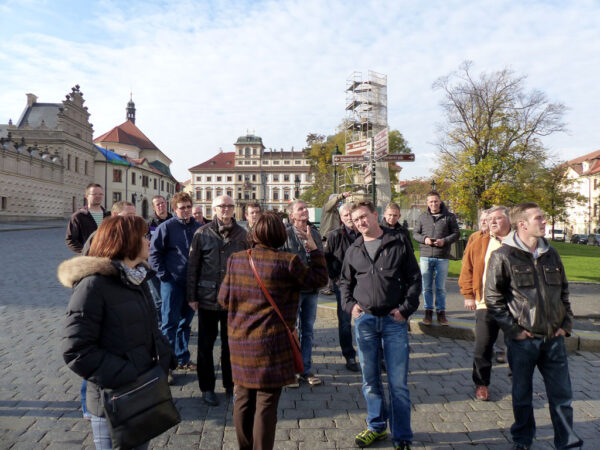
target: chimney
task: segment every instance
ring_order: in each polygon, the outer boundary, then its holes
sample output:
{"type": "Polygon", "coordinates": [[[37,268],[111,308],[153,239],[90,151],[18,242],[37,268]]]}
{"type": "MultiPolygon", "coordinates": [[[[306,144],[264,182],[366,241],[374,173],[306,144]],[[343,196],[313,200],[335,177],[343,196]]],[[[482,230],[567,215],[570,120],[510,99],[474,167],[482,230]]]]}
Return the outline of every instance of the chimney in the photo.
{"type": "Polygon", "coordinates": [[[28,107],[31,106],[36,103],[38,97],[35,95],[31,93],[27,93],[26,95],[27,97],[27,105],[28,107]]]}

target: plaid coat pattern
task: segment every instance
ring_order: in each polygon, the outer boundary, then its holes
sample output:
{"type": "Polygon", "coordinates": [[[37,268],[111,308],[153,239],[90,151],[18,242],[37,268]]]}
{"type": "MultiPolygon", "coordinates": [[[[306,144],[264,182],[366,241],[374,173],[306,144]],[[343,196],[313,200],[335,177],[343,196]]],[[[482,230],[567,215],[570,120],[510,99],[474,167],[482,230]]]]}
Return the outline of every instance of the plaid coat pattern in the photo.
{"type": "MultiPolygon", "coordinates": [[[[218,301],[228,312],[228,334],[233,380],[235,384],[252,389],[270,389],[285,386],[295,381],[294,364],[290,342],[284,325],[261,290],[250,266],[246,250],[232,254],[228,261],[227,271],[219,292],[218,301]]],[[[305,266],[299,257],[294,254],[265,247],[257,246],[252,249],[252,256],[257,270],[267,289],[276,303],[289,326],[293,329],[295,325],[300,291],[321,286],[327,283],[327,271],[323,251],[317,250],[310,253],[310,267],[305,266]]]]}

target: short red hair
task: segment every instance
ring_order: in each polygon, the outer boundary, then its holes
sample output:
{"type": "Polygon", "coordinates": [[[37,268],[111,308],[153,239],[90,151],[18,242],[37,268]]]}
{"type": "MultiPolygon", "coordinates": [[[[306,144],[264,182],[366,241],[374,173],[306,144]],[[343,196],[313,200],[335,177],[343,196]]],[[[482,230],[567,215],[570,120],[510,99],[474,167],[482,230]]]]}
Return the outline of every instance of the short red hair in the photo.
{"type": "Polygon", "coordinates": [[[148,232],[148,226],[144,220],[138,216],[113,216],[103,220],[94,237],[89,252],[89,256],[107,257],[114,260],[123,260],[126,258],[133,260],[140,254],[142,247],[142,239],[148,232]]]}

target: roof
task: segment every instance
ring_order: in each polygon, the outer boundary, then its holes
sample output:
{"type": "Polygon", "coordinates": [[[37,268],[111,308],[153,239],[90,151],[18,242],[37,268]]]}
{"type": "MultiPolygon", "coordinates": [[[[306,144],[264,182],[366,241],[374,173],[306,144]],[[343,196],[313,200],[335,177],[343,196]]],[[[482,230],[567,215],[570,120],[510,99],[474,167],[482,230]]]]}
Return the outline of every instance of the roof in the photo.
{"type": "Polygon", "coordinates": [[[58,121],[58,115],[63,105],[60,103],[35,103],[32,105],[26,107],[18,121],[17,125],[18,129],[24,127],[26,123],[33,128],[37,128],[40,127],[43,121],[46,127],[52,129],[56,128],[58,121]]]}
{"type": "Polygon", "coordinates": [[[227,169],[235,166],[235,152],[221,152],[216,155],[208,160],[189,169],[191,171],[199,170],[207,168],[214,169],[227,169]]]}
{"type": "Polygon", "coordinates": [[[148,163],[163,174],[171,177],[174,178],[170,171],[170,167],[158,160],[156,160],[148,163]]]}
{"type": "Polygon", "coordinates": [[[105,142],[118,143],[136,146],[141,149],[152,150],[160,150],[143,133],[134,123],[128,120],[122,124],[115,127],[106,133],[94,139],[94,142],[105,142]]]}
{"type": "Polygon", "coordinates": [[[260,137],[249,134],[247,135],[238,137],[236,144],[254,144],[258,143],[262,145],[262,138],[260,137]]]}
{"type": "Polygon", "coordinates": [[[600,150],[598,150],[574,159],[567,162],[567,165],[573,169],[577,174],[581,176],[586,175],[591,175],[600,174],[600,150]],[[583,171],[583,162],[589,162],[589,166],[587,171],[583,171]]]}

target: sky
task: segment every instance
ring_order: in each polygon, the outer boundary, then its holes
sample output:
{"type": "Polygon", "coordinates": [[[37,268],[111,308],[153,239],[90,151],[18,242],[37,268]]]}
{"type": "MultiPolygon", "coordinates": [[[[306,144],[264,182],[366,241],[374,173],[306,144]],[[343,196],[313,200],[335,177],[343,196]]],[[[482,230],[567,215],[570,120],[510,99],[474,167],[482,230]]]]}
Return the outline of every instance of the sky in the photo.
{"type": "Polygon", "coordinates": [[[128,1],[0,0],[0,87],[0,123],[18,119],[26,104],[26,93],[37,94],[39,102],[59,103],[75,84],[80,84],[96,137],[125,121],[125,108],[131,92],[137,109],[136,124],[173,162],[170,169],[180,182],[190,178],[188,169],[214,156],[219,150],[232,151],[235,140],[248,132],[262,137],[266,148],[302,149],[307,133],[333,134],[345,116],[346,82],[357,71],[366,79],[369,70],[388,76],[388,127],[401,131],[416,156],[415,162],[404,163],[400,178],[428,177],[437,163],[438,125],[443,122],[442,92],[431,87],[436,80],[457,70],[463,61],[472,61],[474,74],[511,68],[517,75],[526,75],[526,89],[541,89],[551,101],[565,103],[568,132],[549,136],[542,141],[560,160],[570,159],[600,149],[598,114],[600,98],[600,0],[559,1],[511,0],[378,1],[326,0],[241,1],[161,0],[128,1]]]}

